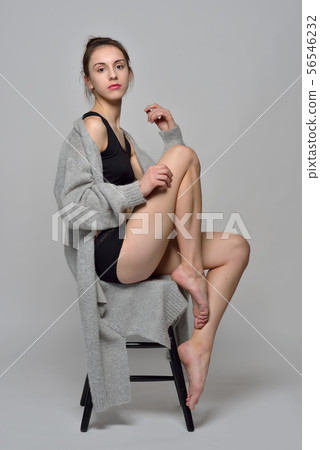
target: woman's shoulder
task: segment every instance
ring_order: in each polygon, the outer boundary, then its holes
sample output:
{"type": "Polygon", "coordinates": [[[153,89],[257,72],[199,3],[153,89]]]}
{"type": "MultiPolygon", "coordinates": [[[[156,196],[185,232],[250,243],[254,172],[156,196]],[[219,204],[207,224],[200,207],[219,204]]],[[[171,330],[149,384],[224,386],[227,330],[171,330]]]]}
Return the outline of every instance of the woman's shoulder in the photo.
{"type": "Polygon", "coordinates": [[[92,115],[93,116],[88,116],[82,119],[86,127],[89,134],[98,147],[100,152],[103,152],[106,148],[108,144],[108,136],[106,127],[102,121],[100,117],[92,115]]]}

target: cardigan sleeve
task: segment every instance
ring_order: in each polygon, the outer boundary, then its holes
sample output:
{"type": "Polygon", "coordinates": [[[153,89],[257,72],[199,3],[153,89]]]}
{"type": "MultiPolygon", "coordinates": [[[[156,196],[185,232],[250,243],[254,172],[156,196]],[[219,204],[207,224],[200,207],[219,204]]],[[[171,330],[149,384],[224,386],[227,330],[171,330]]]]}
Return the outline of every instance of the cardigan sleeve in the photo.
{"type": "Polygon", "coordinates": [[[185,145],[183,139],[181,131],[179,125],[175,125],[177,126],[169,130],[162,130],[158,131],[158,132],[164,143],[164,147],[163,154],[170,146],[177,145],[185,145]]]}

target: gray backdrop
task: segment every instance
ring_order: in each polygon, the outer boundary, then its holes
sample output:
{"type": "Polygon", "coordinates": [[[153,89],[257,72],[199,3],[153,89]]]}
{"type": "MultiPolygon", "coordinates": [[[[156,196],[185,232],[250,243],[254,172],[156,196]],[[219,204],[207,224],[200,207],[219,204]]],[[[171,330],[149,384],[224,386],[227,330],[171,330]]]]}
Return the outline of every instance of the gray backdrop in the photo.
{"type": "MultiPolygon", "coordinates": [[[[149,0],[41,2],[3,2],[0,19],[1,39],[1,206],[1,305],[1,422],[4,428],[1,438],[6,449],[75,448],[159,448],[175,448],[178,442],[187,449],[199,444],[209,444],[218,449],[290,449],[300,449],[301,295],[301,171],[300,160],[301,126],[301,6],[298,0],[189,1],[149,0]],[[90,35],[112,37],[121,41],[129,51],[135,76],[134,85],[124,99],[121,124],[156,161],[160,157],[162,145],[157,126],[149,124],[143,111],[146,105],[156,102],[170,110],[181,128],[185,142],[198,152],[202,168],[203,212],[222,212],[225,219],[215,221],[215,230],[223,231],[232,212],[238,213],[250,234],[251,259],[232,301],[221,322],[216,339],[205,391],[194,413],[196,432],[187,434],[173,384],[132,384],[133,402],[92,417],[88,435],[81,434],[79,428],[82,411],[79,400],[86,371],[86,365],[75,281],[64,260],[62,244],[52,240],[51,218],[56,211],[53,187],[60,148],[75,119],[92,107],[86,100],[79,75],[84,47],[90,35]]],[[[151,351],[147,357],[129,354],[132,372],[171,373],[167,361],[151,351]]]]}

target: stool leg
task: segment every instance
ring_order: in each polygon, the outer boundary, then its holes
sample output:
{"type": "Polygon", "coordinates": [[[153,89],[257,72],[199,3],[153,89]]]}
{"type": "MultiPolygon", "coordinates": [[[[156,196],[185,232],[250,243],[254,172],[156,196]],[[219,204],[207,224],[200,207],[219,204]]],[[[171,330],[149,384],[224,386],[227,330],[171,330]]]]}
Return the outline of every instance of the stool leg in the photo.
{"type": "Polygon", "coordinates": [[[80,404],[85,407],[84,408],[82,419],[81,426],[80,428],[81,432],[87,432],[91,416],[93,406],[89,382],[87,374],[80,404]]]}
{"type": "Polygon", "coordinates": [[[85,405],[85,401],[87,393],[89,388],[89,383],[88,376],[87,374],[85,381],[81,398],[80,403],[81,406],[83,406],[85,405]]]}
{"type": "Polygon", "coordinates": [[[178,354],[176,342],[172,326],[169,326],[168,332],[170,339],[171,344],[170,355],[170,364],[174,379],[177,391],[180,404],[182,408],[186,424],[188,431],[194,431],[194,427],[193,420],[190,408],[186,404],[187,391],[183,373],[180,359],[178,354]]]}

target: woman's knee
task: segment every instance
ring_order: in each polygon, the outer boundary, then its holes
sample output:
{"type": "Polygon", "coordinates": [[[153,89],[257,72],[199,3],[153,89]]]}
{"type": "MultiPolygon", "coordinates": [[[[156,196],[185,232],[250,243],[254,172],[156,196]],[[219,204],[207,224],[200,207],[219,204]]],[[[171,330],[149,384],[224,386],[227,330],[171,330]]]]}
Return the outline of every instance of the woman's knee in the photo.
{"type": "Polygon", "coordinates": [[[244,268],[248,265],[249,261],[250,253],[250,246],[248,242],[242,235],[238,234],[230,234],[229,239],[231,239],[232,246],[231,259],[233,261],[244,266],[244,268]]]}
{"type": "Polygon", "coordinates": [[[190,165],[196,166],[200,172],[201,168],[199,158],[195,150],[191,147],[179,144],[180,145],[176,145],[169,147],[167,151],[172,152],[173,152],[175,156],[178,156],[180,162],[185,161],[185,162],[189,168],[190,165]]]}

